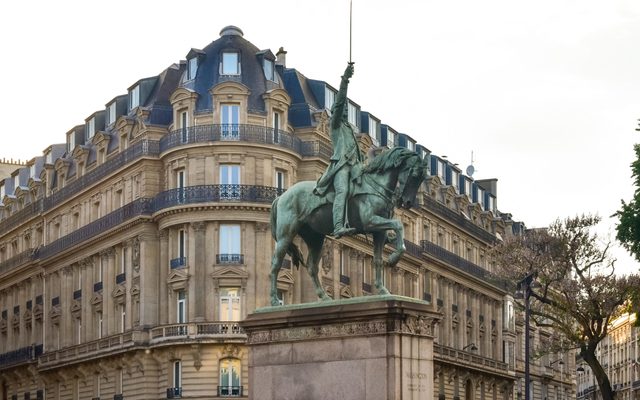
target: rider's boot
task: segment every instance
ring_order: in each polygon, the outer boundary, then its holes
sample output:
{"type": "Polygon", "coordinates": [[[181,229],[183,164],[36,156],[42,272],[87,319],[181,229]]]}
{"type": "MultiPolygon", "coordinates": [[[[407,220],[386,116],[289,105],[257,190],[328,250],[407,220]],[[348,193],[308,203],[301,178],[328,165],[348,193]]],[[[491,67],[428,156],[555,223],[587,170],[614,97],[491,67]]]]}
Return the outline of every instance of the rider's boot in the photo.
{"type": "Polygon", "coordinates": [[[345,207],[344,200],[339,197],[343,196],[336,196],[334,200],[333,209],[334,229],[333,236],[338,239],[346,235],[353,235],[357,229],[351,228],[345,226],[344,221],[344,213],[345,207]]]}

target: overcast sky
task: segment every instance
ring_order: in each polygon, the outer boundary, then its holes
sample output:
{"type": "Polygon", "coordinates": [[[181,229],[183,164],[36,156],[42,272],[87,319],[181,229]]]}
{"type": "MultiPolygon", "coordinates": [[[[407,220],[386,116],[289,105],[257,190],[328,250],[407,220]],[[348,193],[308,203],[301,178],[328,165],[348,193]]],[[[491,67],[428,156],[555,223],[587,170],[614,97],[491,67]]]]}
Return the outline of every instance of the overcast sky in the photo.
{"type": "MultiPolygon", "coordinates": [[[[465,169],[474,154],[475,179],[498,178],[498,208],[531,227],[546,226],[556,218],[596,212],[607,219],[603,231],[612,230],[615,220],[608,218],[633,191],[629,165],[634,159],[633,144],[640,141],[640,135],[635,130],[640,113],[640,4],[637,0],[569,1],[501,1],[353,0],[353,57],[355,69],[348,96],[390,126],[465,169]]],[[[262,49],[287,49],[287,64],[311,78],[327,81],[336,88],[349,56],[349,0],[297,1],[113,1],[58,1],[7,1],[0,3],[0,73],[3,79],[0,113],[3,130],[0,157],[28,160],[39,155],[49,144],[65,142],[65,133],[141,78],[156,75],[171,64],[185,58],[190,48],[202,48],[218,37],[222,27],[233,24],[244,30],[244,37],[262,49]]],[[[621,268],[637,270],[639,266],[622,252],[616,252],[621,268]]]]}

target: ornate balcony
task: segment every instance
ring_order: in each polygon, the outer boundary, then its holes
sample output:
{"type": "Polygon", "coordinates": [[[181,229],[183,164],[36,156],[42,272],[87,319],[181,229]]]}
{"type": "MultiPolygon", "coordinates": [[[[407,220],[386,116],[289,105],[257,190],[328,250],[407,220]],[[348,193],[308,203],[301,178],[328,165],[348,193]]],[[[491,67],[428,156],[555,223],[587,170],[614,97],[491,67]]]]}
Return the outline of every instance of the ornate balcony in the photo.
{"type": "Polygon", "coordinates": [[[464,351],[437,344],[434,343],[434,359],[439,362],[444,362],[459,365],[463,365],[467,367],[474,368],[490,369],[502,375],[508,375],[508,364],[503,362],[469,353],[468,351],[464,351]]]}
{"type": "Polygon", "coordinates": [[[244,258],[243,254],[216,254],[216,264],[244,264],[244,258]]]}
{"type": "Polygon", "coordinates": [[[161,342],[179,340],[196,340],[200,341],[208,339],[218,340],[221,339],[235,339],[243,341],[246,340],[246,335],[240,326],[238,322],[203,322],[201,323],[192,323],[174,324],[161,326],[151,329],[149,338],[151,344],[156,344],[161,342]]]}
{"type": "Polygon", "coordinates": [[[218,397],[242,397],[243,395],[243,386],[218,386],[218,394],[217,392],[218,397]]]}
{"type": "Polygon", "coordinates": [[[167,388],[166,393],[167,399],[181,398],[182,396],[182,387],[170,387],[172,388],[167,388]]]}
{"type": "Polygon", "coordinates": [[[173,269],[185,267],[187,265],[186,261],[186,257],[179,257],[170,260],[170,268],[173,269]]]}

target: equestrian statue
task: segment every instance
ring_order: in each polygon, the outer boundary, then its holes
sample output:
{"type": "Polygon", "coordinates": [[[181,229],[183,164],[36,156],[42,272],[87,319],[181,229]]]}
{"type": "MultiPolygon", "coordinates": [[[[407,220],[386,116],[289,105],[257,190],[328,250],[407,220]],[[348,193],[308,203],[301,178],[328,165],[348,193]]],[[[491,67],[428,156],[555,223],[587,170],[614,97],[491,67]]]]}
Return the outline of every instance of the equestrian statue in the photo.
{"type": "Polygon", "coordinates": [[[332,110],[330,124],[333,151],[328,168],[317,182],[309,181],[298,182],[273,201],[270,215],[272,235],[276,243],[271,265],[271,305],[278,305],[277,290],[277,277],[286,253],[290,256],[293,264],[305,266],[310,274],[317,296],[324,301],[330,299],[319,281],[318,266],[325,237],[330,235],[336,238],[357,234],[371,234],[373,241],[373,263],[375,274],[374,285],[380,295],[390,293],[382,283],[383,265],[382,257],[385,244],[390,241],[395,248],[389,257],[387,266],[395,266],[405,250],[403,224],[393,218],[394,207],[410,208],[415,202],[417,192],[426,175],[427,164],[416,152],[400,147],[395,147],[380,154],[365,165],[352,127],[348,120],[348,109],[347,88],[354,71],[353,63],[349,62],[342,79],[332,110]],[[309,248],[306,263],[294,240],[299,235],[309,248]],[[392,230],[396,235],[387,235],[392,230]]]}

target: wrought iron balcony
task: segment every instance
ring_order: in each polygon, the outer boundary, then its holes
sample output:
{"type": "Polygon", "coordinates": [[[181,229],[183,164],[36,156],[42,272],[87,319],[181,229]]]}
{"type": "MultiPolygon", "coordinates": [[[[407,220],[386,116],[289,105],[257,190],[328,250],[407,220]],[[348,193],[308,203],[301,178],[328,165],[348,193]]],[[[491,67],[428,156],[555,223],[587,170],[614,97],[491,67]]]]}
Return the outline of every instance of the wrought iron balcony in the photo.
{"type": "Polygon", "coordinates": [[[166,390],[167,399],[180,398],[182,397],[182,387],[171,387],[166,390]]]}
{"type": "Polygon", "coordinates": [[[173,269],[179,268],[183,267],[187,265],[186,261],[186,257],[179,257],[170,260],[170,268],[173,269]]]}
{"type": "Polygon", "coordinates": [[[218,386],[218,394],[217,392],[218,397],[239,397],[243,396],[243,386],[218,386]]]}
{"type": "Polygon", "coordinates": [[[82,297],[82,293],[81,289],[80,289],[73,291],[73,299],[76,300],[80,299],[82,297]]]}
{"type": "Polygon", "coordinates": [[[59,305],[60,304],[60,300],[59,296],[57,296],[51,299],[51,306],[54,307],[59,305]]]}
{"type": "Polygon", "coordinates": [[[33,361],[42,354],[43,348],[44,347],[40,344],[34,345],[17,349],[15,350],[0,354],[0,369],[4,369],[11,366],[15,366],[15,365],[33,361]]]}
{"type": "Polygon", "coordinates": [[[113,396],[113,400],[124,400],[124,398],[123,394],[116,394],[113,396]]]}
{"type": "Polygon", "coordinates": [[[431,293],[425,293],[427,292],[423,293],[423,300],[424,300],[430,303],[432,301],[432,297],[431,293]]]}
{"type": "Polygon", "coordinates": [[[19,266],[27,263],[34,259],[34,253],[35,249],[31,248],[23,252],[0,263],[0,274],[7,272],[19,266]]]}
{"type": "Polygon", "coordinates": [[[371,294],[372,290],[371,284],[363,282],[362,285],[362,290],[371,294]]]}
{"type": "Polygon", "coordinates": [[[244,258],[243,254],[216,254],[216,263],[219,264],[244,264],[244,258]]]}
{"type": "Polygon", "coordinates": [[[340,281],[342,284],[349,285],[350,283],[350,277],[345,275],[340,274],[340,281]]]}
{"type": "Polygon", "coordinates": [[[243,142],[261,144],[273,145],[292,150],[302,156],[302,141],[296,137],[287,132],[259,125],[241,124],[214,124],[212,125],[201,125],[178,129],[171,132],[160,140],[160,151],[164,152],[173,148],[189,144],[220,142],[243,142]]]}
{"type": "Polygon", "coordinates": [[[94,283],[93,287],[93,291],[95,292],[99,292],[99,291],[103,290],[103,282],[101,281],[94,283]]]}
{"type": "Polygon", "coordinates": [[[115,283],[117,284],[121,284],[125,282],[126,280],[126,273],[121,273],[117,275],[116,275],[115,279],[115,283]]]}
{"type": "Polygon", "coordinates": [[[473,263],[468,261],[461,257],[427,240],[422,240],[421,243],[422,248],[425,253],[458,269],[485,281],[504,290],[509,291],[510,289],[508,282],[505,281],[494,276],[488,271],[473,263]]]}
{"type": "Polygon", "coordinates": [[[182,188],[171,189],[160,193],[154,198],[154,210],[159,211],[166,208],[189,204],[194,204],[212,202],[254,202],[270,204],[278,196],[284,192],[284,190],[273,187],[254,185],[218,184],[214,185],[206,185],[190,186],[182,188]]]}

